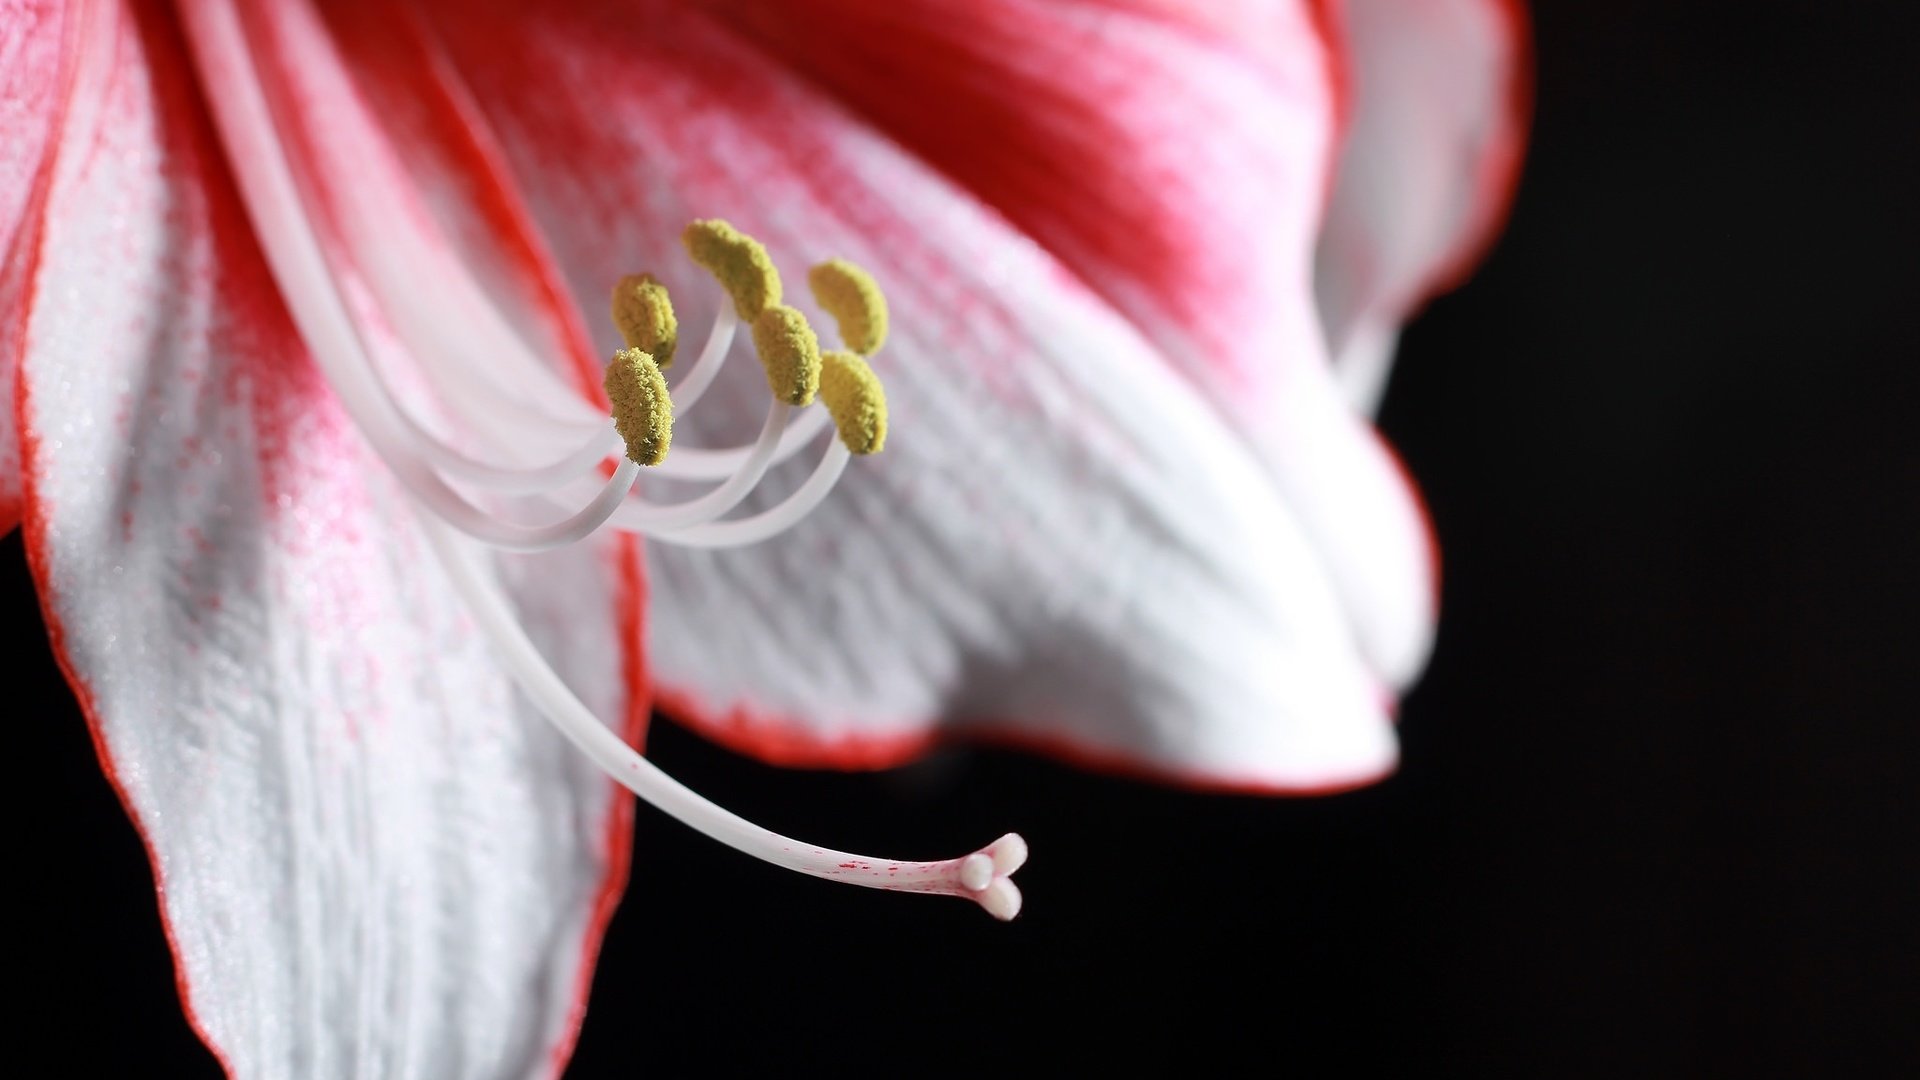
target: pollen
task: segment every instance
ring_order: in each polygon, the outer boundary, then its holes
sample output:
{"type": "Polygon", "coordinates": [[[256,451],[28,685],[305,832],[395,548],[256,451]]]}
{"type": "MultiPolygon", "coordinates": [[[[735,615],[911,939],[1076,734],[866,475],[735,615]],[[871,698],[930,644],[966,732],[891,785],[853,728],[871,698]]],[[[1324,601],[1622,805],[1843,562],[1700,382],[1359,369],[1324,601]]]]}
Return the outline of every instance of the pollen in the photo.
{"type": "Polygon", "coordinates": [[[640,465],[658,465],[666,456],[671,439],[673,411],[665,380],[653,357],[637,347],[617,351],[607,368],[603,386],[611,402],[616,429],[625,442],[629,459],[640,465]]]}
{"type": "Polygon", "coordinates": [[[880,381],[863,358],[854,352],[834,349],[822,355],[819,395],[832,418],[842,442],[854,455],[876,454],[883,448],[887,432],[887,411],[885,395],[880,381]]]}
{"type": "Polygon", "coordinates": [[[756,350],[766,371],[771,392],[779,400],[798,406],[810,404],[819,388],[822,362],[817,336],[802,313],[785,305],[774,305],[766,308],[752,324],[752,336],[756,350]]]}
{"type": "Polygon", "coordinates": [[[658,368],[664,370],[671,366],[676,348],[678,326],[667,291],[652,275],[644,274],[623,276],[615,287],[612,298],[612,319],[629,348],[649,353],[658,368]]]}
{"type": "Polygon", "coordinates": [[[768,307],[780,304],[783,295],[780,277],[765,249],[759,242],[737,230],[723,219],[704,219],[692,222],[682,234],[683,243],[692,259],[715,276],[733,299],[737,313],[742,320],[751,323],[768,307]]]}
{"type": "Polygon", "coordinates": [[[835,258],[814,266],[808,273],[808,282],[816,301],[835,319],[842,340],[851,350],[864,356],[872,356],[884,343],[888,329],[888,309],[884,295],[870,274],[858,265],[843,259],[835,258]]]}

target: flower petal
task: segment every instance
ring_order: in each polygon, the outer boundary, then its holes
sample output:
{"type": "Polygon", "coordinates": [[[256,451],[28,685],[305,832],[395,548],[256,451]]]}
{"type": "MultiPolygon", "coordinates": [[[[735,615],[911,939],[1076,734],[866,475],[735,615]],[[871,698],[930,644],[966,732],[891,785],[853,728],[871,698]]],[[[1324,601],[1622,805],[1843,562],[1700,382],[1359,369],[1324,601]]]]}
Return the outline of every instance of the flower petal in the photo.
{"type": "Polygon", "coordinates": [[[862,119],[968,190],[1045,248],[1140,331],[1253,449],[1311,534],[1341,595],[1363,655],[1384,681],[1405,687],[1425,664],[1435,617],[1435,570],[1425,514],[1398,464],[1367,425],[1343,411],[1312,300],[1312,255],[1331,164],[1333,100],[1319,1],[1251,0],[1214,9],[1150,0],[1038,4],[1009,0],[963,5],[924,0],[880,5],[844,0],[791,3],[739,0],[722,8],[758,49],[804,75],[862,119]]]}
{"type": "MultiPolygon", "coordinates": [[[[103,763],[148,842],[188,1011],[233,1075],[520,1075],[558,1068],[572,1039],[597,937],[622,882],[630,804],[522,702],[428,555],[410,505],[373,459],[306,357],[251,235],[190,77],[183,40],[160,8],[95,6],[113,24],[90,29],[82,85],[91,118],[69,114],[35,265],[18,406],[26,450],[28,550],[57,649],[92,725],[103,763]]],[[[498,563],[531,632],[576,690],[605,716],[625,721],[645,707],[644,688],[619,642],[636,630],[631,562],[613,547],[498,563]]]]}
{"type": "Polygon", "coordinates": [[[38,225],[49,139],[67,95],[62,62],[67,40],[67,5],[59,0],[0,0],[0,536],[17,526],[22,512],[19,440],[13,421],[19,331],[23,314],[25,267],[38,225]]]}
{"type": "MultiPolygon", "coordinates": [[[[494,148],[480,141],[439,71],[442,65],[407,9],[291,2],[247,10],[251,45],[262,53],[261,73],[275,97],[276,118],[299,150],[299,164],[331,258],[377,298],[422,362],[450,353],[466,368],[499,367],[503,359],[531,354],[540,364],[541,385],[526,390],[553,390],[553,405],[593,417],[605,356],[595,356],[589,334],[514,192],[503,183],[494,148]],[[528,347],[509,351],[507,335],[528,347]]],[[[539,430],[512,433],[538,439],[539,430]]]]}
{"type": "MultiPolygon", "coordinates": [[[[766,757],[795,763],[882,764],[921,749],[943,717],[975,717],[966,730],[1045,744],[1198,782],[1266,790],[1334,787],[1378,776],[1395,755],[1381,687],[1362,662],[1324,555],[1274,475],[1142,331],[1155,307],[1130,320],[1000,216],[698,13],[651,8],[614,17],[554,12],[505,32],[477,17],[441,27],[584,306],[621,274],[647,269],[671,287],[686,326],[714,310],[720,295],[678,252],[678,228],[691,217],[723,216],[762,238],[792,277],[808,262],[840,254],[871,268],[889,294],[891,337],[873,363],[890,396],[890,436],[883,454],[856,462],[822,513],[791,533],[752,549],[698,553],[650,543],[653,668],[682,713],[713,735],[766,757]]],[[[758,372],[730,372],[693,414],[677,418],[676,447],[743,433],[765,406],[758,372]]],[[[1293,308],[1292,321],[1313,330],[1302,238],[1293,308]]],[[[1329,398],[1333,418],[1351,424],[1346,406],[1329,398]]]]}
{"type": "Polygon", "coordinates": [[[1317,252],[1316,279],[1326,333],[1350,396],[1364,412],[1372,412],[1384,387],[1398,326],[1432,295],[1450,288],[1471,269],[1502,223],[1518,171],[1529,106],[1524,16],[1518,0],[1347,0],[1337,36],[1345,45],[1351,102],[1335,187],[1317,252]]]}

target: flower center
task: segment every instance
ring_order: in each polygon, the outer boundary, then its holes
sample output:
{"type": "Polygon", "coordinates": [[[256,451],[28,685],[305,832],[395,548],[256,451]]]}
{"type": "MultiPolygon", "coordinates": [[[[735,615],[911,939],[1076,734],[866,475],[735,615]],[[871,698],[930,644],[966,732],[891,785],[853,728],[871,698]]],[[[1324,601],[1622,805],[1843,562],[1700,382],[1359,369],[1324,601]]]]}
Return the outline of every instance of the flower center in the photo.
{"type": "Polygon", "coordinates": [[[822,306],[834,315],[851,350],[824,358],[800,313],[781,306],[779,277],[762,246],[722,222],[695,222],[683,236],[691,255],[720,279],[734,303],[721,306],[698,360],[678,384],[669,388],[660,370],[673,362],[679,330],[664,290],[642,275],[622,280],[614,298],[614,317],[629,345],[612,359],[606,381],[616,416],[590,419],[578,398],[533,356],[463,268],[435,261],[413,244],[403,210],[347,189],[344,234],[323,246],[315,221],[312,150],[280,138],[292,104],[269,93],[258,73],[238,5],[195,5],[187,24],[195,51],[221,74],[214,112],[245,203],[273,275],[308,348],[349,416],[421,510],[427,537],[453,583],[520,685],[551,722],[615,780],[677,819],[750,855],[814,876],[872,887],[969,897],[1003,920],[1017,914],[1021,896],[1008,877],[1025,861],[1026,845],[1012,833],[963,858],[929,862],[886,861],[808,845],[777,835],[708,801],[663,773],[599,721],[540,656],[482,562],[481,544],[524,552],[574,543],[605,527],[640,533],[655,542],[719,548],[755,543],[788,529],[821,503],[855,454],[879,450],[885,435],[884,396],[865,359],[885,339],[885,302],[866,275],[824,263],[813,275],[822,306]],[[513,430],[518,452],[537,442],[545,460],[508,464],[474,457],[421,421],[378,370],[334,257],[343,248],[376,293],[397,302],[382,305],[449,426],[478,438],[513,430]],[[741,320],[749,323],[774,395],[757,441],[721,450],[670,449],[672,416],[689,412],[712,384],[741,320]],[[832,420],[841,430],[807,481],[772,509],[741,518],[726,518],[773,465],[802,451],[832,420]],[[680,502],[657,503],[632,495],[642,467],[682,479],[719,481],[708,493],[680,502]],[[547,519],[533,523],[496,515],[471,501],[471,491],[528,497],[544,508],[547,519]],[[474,343],[504,352],[495,363],[470,364],[474,343]],[[625,444],[625,457],[607,476],[606,464],[625,444]],[[807,408],[818,389],[827,409],[807,408]]]}

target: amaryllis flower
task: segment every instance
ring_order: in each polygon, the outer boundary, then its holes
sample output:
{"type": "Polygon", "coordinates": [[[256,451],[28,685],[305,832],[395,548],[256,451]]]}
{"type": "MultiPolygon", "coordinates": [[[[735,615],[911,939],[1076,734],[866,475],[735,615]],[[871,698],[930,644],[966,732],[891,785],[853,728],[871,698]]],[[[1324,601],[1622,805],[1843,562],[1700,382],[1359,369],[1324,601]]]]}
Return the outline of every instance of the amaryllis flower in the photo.
{"type": "Polygon", "coordinates": [[[0,510],[22,526],[51,632],[110,774],[147,841],[191,1019],[236,1075],[519,1075],[565,1064],[601,930],[624,882],[631,803],[607,775],[728,843],[820,876],[967,896],[1010,916],[1017,839],[941,863],[890,863],[784,841],[676,787],[631,750],[654,704],[714,739],[776,763],[862,767],[903,762],[948,735],[1005,740],[1201,787],[1303,793],[1363,784],[1393,767],[1392,703],[1423,666],[1436,612],[1428,534],[1409,482],[1341,390],[1338,369],[1369,399],[1401,319],[1470,257],[1495,225],[1515,152],[1513,15],[1489,0],[1258,0],[1191,7],[1166,0],[652,3],[12,0],[5,4],[0,213],[5,248],[0,510]],[[878,443],[877,375],[888,403],[885,452],[851,461],[824,408],[768,382],[743,339],[722,369],[738,318],[752,318],[764,359],[820,328],[834,413],[858,450],[878,443]],[[657,305],[607,319],[609,293],[644,285],[672,297],[677,337],[657,305]],[[788,276],[781,315],[769,310],[762,253],[788,276]],[[891,310],[880,348],[866,280],[869,271],[891,310]]]}

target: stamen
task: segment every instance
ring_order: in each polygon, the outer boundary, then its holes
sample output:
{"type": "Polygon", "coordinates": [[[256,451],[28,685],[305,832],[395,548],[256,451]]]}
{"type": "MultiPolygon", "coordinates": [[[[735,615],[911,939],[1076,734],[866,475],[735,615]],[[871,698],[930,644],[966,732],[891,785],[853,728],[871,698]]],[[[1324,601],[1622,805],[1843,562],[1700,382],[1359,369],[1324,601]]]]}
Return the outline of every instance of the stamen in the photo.
{"type": "Polygon", "coordinates": [[[629,348],[641,350],[651,355],[656,366],[664,371],[672,365],[677,344],[677,323],[667,290],[649,274],[624,276],[613,290],[612,319],[629,348]]]}
{"type": "Polygon", "coordinates": [[[694,220],[683,232],[683,243],[693,260],[715,276],[733,299],[738,317],[751,324],[768,306],[780,304],[783,295],[780,277],[765,249],[759,242],[739,232],[723,219],[694,220]]]}
{"type": "Polygon", "coordinates": [[[548,719],[612,778],[658,809],[710,837],[760,860],[813,876],[877,889],[949,895],[972,899],[999,920],[1009,920],[1019,913],[1020,897],[1009,876],[1025,862],[1026,844],[1012,832],[966,857],[930,862],[881,860],[800,843],[745,820],[688,789],[640,755],[594,716],[548,665],[525,634],[503,596],[439,523],[427,518],[426,529],[439,560],[517,682],[548,719]],[[977,887],[983,858],[991,865],[984,885],[977,887]]]}
{"type": "Polygon", "coordinates": [[[767,307],[752,324],[752,334],[756,350],[767,374],[770,389],[775,398],[797,406],[804,406],[812,401],[819,387],[821,363],[818,339],[802,313],[788,306],[775,305],[767,307]]]}
{"type": "Polygon", "coordinates": [[[655,465],[665,458],[671,439],[673,407],[663,375],[649,354],[636,347],[618,351],[607,367],[604,386],[612,405],[616,428],[626,443],[628,459],[639,465],[655,465]]]}
{"type": "Polygon", "coordinates": [[[871,275],[861,267],[847,260],[835,258],[814,266],[808,274],[809,285],[817,303],[835,319],[841,339],[849,349],[864,356],[871,356],[883,345],[888,332],[889,316],[884,295],[871,275]]]}
{"type": "Polygon", "coordinates": [[[883,448],[887,431],[886,399],[880,382],[864,359],[851,351],[833,350],[823,354],[819,394],[834,421],[841,441],[854,455],[875,454],[883,448]]]}

